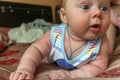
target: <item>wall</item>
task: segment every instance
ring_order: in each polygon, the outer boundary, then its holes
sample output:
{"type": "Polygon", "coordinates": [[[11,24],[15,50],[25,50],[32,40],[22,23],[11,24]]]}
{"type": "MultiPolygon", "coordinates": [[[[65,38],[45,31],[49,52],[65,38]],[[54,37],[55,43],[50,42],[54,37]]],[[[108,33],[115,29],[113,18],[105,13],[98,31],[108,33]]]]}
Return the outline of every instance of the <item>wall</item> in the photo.
{"type": "Polygon", "coordinates": [[[0,0],[3,1],[16,2],[23,3],[34,4],[43,5],[47,5],[52,7],[53,19],[54,23],[55,21],[55,7],[58,3],[59,5],[60,0],[0,0]]]}

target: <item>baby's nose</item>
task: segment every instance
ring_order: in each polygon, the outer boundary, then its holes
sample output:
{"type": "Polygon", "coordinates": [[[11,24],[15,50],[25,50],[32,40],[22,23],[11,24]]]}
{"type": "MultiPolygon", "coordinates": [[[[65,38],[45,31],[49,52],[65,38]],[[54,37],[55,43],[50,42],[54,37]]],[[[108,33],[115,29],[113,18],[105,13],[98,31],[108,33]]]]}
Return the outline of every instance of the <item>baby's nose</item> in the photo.
{"type": "Polygon", "coordinates": [[[98,17],[102,16],[101,15],[101,13],[100,9],[96,8],[92,11],[92,16],[93,18],[98,17]]]}

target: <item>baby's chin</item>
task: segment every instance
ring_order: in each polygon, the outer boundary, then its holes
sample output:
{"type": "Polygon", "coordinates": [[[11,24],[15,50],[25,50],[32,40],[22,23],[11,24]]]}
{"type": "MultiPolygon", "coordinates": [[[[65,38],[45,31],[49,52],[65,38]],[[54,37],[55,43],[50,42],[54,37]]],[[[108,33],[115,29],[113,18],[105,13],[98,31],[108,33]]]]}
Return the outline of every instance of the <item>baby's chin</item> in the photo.
{"type": "Polygon", "coordinates": [[[88,40],[94,40],[98,38],[100,36],[89,36],[85,39],[88,40]]]}

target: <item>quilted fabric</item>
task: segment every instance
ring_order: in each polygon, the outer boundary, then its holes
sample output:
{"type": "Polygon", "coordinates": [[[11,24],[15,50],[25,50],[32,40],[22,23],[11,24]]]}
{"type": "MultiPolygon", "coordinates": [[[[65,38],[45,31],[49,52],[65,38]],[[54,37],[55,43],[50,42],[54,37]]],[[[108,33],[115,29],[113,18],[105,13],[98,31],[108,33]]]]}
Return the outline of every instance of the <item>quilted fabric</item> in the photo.
{"type": "MultiPolygon", "coordinates": [[[[29,47],[30,43],[24,44],[26,43],[15,43],[11,45],[2,52],[0,58],[0,80],[8,80],[9,78],[10,73],[13,71],[15,71],[24,52],[28,47],[29,47]]],[[[96,78],[116,78],[120,77],[120,63],[119,65],[120,61],[120,44],[119,46],[120,42],[119,41],[120,37],[119,36],[116,40],[117,46],[115,48],[115,52],[114,50],[113,54],[110,55],[110,62],[107,70],[105,71],[101,74],[96,77],[96,78]]],[[[39,67],[38,67],[35,75],[34,80],[49,80],[48,75],[50,70],[60,69],[62,69],[55,64],[52,64],[48,63],[47,59],[45,58],[41,63],[39,67]]],[[[77,79],[75,80],[80,80],[78,79],[77,79]]],[[[86,80],[91,80],[89,79],[88,79],[86,80]]],[[[105,79],[101,79],[103,80],[105,79]]],[[[111,79],[107,79],[109,80],[111,79]]]]}

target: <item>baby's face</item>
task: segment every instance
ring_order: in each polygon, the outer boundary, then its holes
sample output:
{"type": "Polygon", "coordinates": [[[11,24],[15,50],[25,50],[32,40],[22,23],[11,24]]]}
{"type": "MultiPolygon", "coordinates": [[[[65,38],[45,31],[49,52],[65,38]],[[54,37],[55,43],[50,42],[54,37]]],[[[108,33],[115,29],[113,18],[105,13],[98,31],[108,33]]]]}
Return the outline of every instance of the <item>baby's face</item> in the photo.
{"type": "Polygon", "coordinates": [[[108,28],[109,27],[110,15],[110,0],[67,0],[65,5],[64,14],[65,17],[63,18],[66,18],[65,23],[67,23],[69,28],[70,28],[72,32],[73,30],[73,33],[81,38],[88,39],[94,39],[99,36],[104,34],[108,28]]]}

